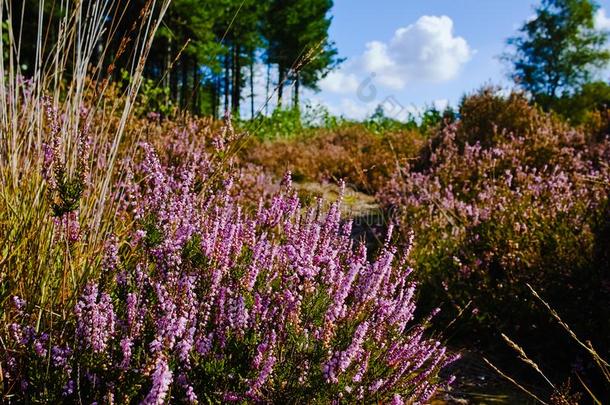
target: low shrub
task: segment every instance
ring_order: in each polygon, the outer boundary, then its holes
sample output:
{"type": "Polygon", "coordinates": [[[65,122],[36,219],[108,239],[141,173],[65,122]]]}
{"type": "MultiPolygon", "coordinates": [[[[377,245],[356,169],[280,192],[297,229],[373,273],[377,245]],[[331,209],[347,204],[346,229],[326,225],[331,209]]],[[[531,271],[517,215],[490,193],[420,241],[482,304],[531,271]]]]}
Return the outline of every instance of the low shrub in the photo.
{"type": "MultiPolygon", "coordinates": [[[[460,323],[469,335],[473,329],[496,334],[502,331],[524,337],[523,341],[537,345],[535,335],[545,329],[549,317],[533,304],[526,286],[527,282],[547,298],[578,332],[606,350],[610,348],[608,319],[610,274],[607,257],[599,252],[607,250],[608,215],[607,207],[610,188],[610,141],[590,143],[582,133],[551,124],[537,128],[536,132],[526,131],[527,125],[525,120],[521,132],[513,127],[514,133],[499,130],[503,137],[483,138],[475,132],[473,138],[482,142],[468,143],[462,121],[448,127],[430,142],[429,153],[414,165],[404,165],[378,195],[386,207],[393,209],[404,233],[412,229],[416,235],[412,258],[425,282],[424,293],[436,302],[444,299],[454,305],[455,312],[447,311],[448,321],[467,308],[460,323]]],[[[574,355],[556,340],[531,349],[540,353],[554,352],[556,358],[574,355]]]]}
{"type": "Polygon", "coordinates": [[[255,142],[243,152],[242,159],[265,167],[277,176],[281,176],[288,171],[293,173],[295,181],[305,180],[323,182],[344,180],[358,190],[372,194],[385,183],[394,171],[398,161],[416,158],[424,137],[417,131],[405,131],[374,133],[361,124],[345,124],[333,129],[324,129],[312,130],[305,135],[294,139],[277,140],[273,142],[255,142]]]}
{"type": "Polygon", "coordinates": [[[216,182],[214,160],[206,151],[188,148],[190,137],[178,134],[175,142],[166,144],[159,156],[148,143],[142,144],[116,197],[122,202],[117,217],[132,225],[125,235],[107,237],[102,263],[89,265],[87,283],[75,302],[65,305],[60,313],[39,312],[35,304],[14,296],[4,306],[1,366],[3,373],[2,396],[15,402],[43,402],[88,401],[162,403],[167,401],[202,402],[327,403],[344,402],[424,403],[451,381],[439,377],[439,370],[455,359],[437,340],[426,337],[428,320],[413,322],[415,286],[403,253],[388,241],[375,260],[369,261],[364,245],[356,246],[350,237],[351,223],[340,220],[338,203],[328,210],[302,207],[287,177],[283,190],[254,210],[243,209],[233,189],[235,183],[223,175],[216,182]]]}
{"type": "Polygon", "coordinates": [[[315,129],[333,129],[346,122],[341,118],[331,115],[329,111],[323,106],[306,103],[302,108],[275,108],[270,115],[263,115],[261,110],[255,118],[248,121],[243,121],[238,123],[241,130],[249,132],[253,136],[261,140],[271,141],[284,139],[292,139],[297,138],[315,129]]]}
{"type": "Polygon", "coordinates": [[[492,87],[485,87],[480,90],[463,98],[459,107],[460,124],[457,130],[457,140],[462,146],[467,143],[472,145],[478,143],[484,147],[488,147],[499,141],[507,134],[512,134],[518,136],[527,136],[536,132],[541,127],[549,123],[550,117],[544,114],[536,106],[532,106],[529,101],[523,93],[511,92],[508,96],[503,96],[498,88],[492,87]]]}

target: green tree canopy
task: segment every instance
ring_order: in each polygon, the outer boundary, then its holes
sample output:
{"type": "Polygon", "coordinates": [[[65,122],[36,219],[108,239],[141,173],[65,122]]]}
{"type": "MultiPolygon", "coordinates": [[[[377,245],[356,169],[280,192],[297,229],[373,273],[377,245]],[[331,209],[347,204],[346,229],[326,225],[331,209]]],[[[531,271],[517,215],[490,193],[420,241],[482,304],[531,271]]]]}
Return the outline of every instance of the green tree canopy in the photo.
{"type": "Polygon", "coordinates": [[[572,94],[579,91],[584,84],[591,81],[597,69],[602,68],[610,59],[610,54],[604,46],[606,42],[608,33],[596,30],[594,24],[594,15],[598,8],[597,4],[589,0],[544,0],[537,9],[535,17],[524,24],[520,30],[520,35],[509,39],[507,44],[515,46],[515,53],[506,57],[513,63],[512,75],[516,82],[525,90],[531,93],[535,100],[547,109],[552,102],[560,96],[572,94]]]}
{"type": "MultiPolygon", "coordinates": [[[[155,102],[164,105],[166,111],[174,111],[173,106],[188,109],[197,114],[219,115],[223,109],[239,116],[241,102],[249,95],[251,115],[254,115],[254,87],[255,65],[260,62],[268,63],[268,70],[278,68],[281,83],[279,87],[280,98],[284,83],[294,84],[293,102],[297,106],[299,85],[316,90],[318,81],[340,62],[335,45],[327,38],[331,22],[330,11],[333,5],[333,0],[172,0],[145,66],[144,75],[149,81],[150,94],[161,94],[155,102]],[[243,92],[248,85],[251,91],[243,92]]],[[[98,72],[118,82],[128,81],[122,72],[134,64],[132,58],[141,42],[138,21],[142,18],[143,9],[158,14],[160,4],[146,0],[116,0],[107,4],[104,32],[96,45],[93,60],[98,72]]],[[[53,44],[59,35],[57,18],[66,10],[62,2],[37,0],[4,0],[0,35],[8,38],[8,29],[12,29],[12,37],[19,39],[19,43],[11,46],[19,50],[21,71],[26,77],[32,75],[39,44],[53,44]],[[43,13],[43,26],[38,28],[39,12],[43,13]]],[[[41,51],[43,60],[49,60],[54,49],[48,46],[41,51]]],[[[80,0],[86,10],[92,0],[80,0]]]]}
{"type": "Polygon", "coordinates": [[[337,51],[333,42],[329,40],[328,35],[331,19],[328,14],[333,5],[333,0],[272,0],[264,28],[264,34],[268,44],[266,53],[267,63],[276,64],[278,68],[279,83],[278,88],[278,103],[281,104],[283,92],[283,84],[288,81],[293,81],[295,86],[294,99],[294,104],[298,106],[299,90],[300,85],[313,89],[317,89],[317,82],[342,61],[337,56],[337,51]]]}

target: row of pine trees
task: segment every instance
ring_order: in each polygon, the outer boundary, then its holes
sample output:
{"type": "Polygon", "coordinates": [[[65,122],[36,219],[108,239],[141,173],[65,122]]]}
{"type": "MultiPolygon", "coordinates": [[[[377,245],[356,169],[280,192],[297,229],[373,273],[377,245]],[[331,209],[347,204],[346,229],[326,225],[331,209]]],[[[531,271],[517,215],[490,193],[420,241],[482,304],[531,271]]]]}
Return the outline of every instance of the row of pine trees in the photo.
{"type": "MultiPolygon", "coordinates": [[[[341,61],[336,48],[328,35],[331,19],[332,0],[173,0],[151,51],[145,70],[145,77],[161,89],[166,98],[163,102],[200,114],[218,116],[230,110],[233,115],[256,115],[254,96],[276,99],[277,105],[286,108],[298,105],[301,88],[316,89],[318,82],[341,61]],[[256,68],[263,66],[267,84],[263,94],[255,94],[254,76],[256,68]],[[245,105],[249,111],[240,111],[245,105]]],[[[125,79],[115,66],[128,66],[138,35],[134,28],[149,0],[117,0],[108,13],[105,37],[99,44],[99,54],[103,71],[109,72],[117,80],[125,79]]],[[[38,25],[41,3],[44,11],[44,42],[53,43],[58,31],[57,22],[62,12],[59,0],[10,0],[5,7],[11,7],[12,27],[20,41],[22,70],[26,77],[31,71],[36,54],[38,25]]],[[[49,55],[53,49],[44,49],[49,55]]]]}

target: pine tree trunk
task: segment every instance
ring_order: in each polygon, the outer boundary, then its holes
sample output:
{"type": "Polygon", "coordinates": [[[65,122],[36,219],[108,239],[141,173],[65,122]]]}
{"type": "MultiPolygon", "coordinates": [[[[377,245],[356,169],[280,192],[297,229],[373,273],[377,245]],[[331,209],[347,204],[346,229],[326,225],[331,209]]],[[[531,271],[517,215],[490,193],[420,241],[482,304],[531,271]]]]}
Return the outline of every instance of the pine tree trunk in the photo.
{"type": "Polygon", "coordinates": [[[232,112],[235,116],[239,116],[240,109],[241,89],[241,75],[240,52],[240,46],[235,44],[233,54],[233,75],[232,108],[232,112]]]}
{"type": "Polygon", "coordinates": [[[228,51],[225,55],[224,66],[225,70],[224,77],[224,109],[225,115],[229,111],[230,107],[229,103],[230,99],[229,100],[230,94],[230,82],[231,60],[231,56],[228,51]]]}
{"type": "Polygon", "coordinates": [[[199,67],[197,59],[194,55],[192,59],[193,67],[193,73],[192,71],[193,79],[192,102],[192,110],[194,114],[200,114],[199,107],[200,84],[199,73],[199,67]]]}
{"type": "Polygon", "coordinates": [[[285,76],[285,71],[284,67],[280,65],[279,67],[278,65],[278,99],[277,108],[281,108],[282,106],[283,91],[285,76]]]}
{"type": "Polygon", "coordinates": [[[181,72],[182,76],[181,81],[181,108],[185,109],[189,103],[188,73],[189,69],[188,64],[188,59],[184,56],[181,65],[181,72]]]}
{"type": "Polygon", "coordinates": [[[168,42],[169,61],[168,66],[168,76],[170,89],[171,99],[178,100],[178,82],[177,75],[175,71],[171,65],[172,57],[172,46],[171,39],[169,39],[168,42]]]}
{"type": "Polygon", "coordinates": [[[254,56],[252,53],[252,58],[250,64],[250,91],[251,117],[253,120],[254,116],[254,65],[254,56]]]}
{"type": "Polygon", "coordinates": [[[294,94],[293,104],[293,108],[298,110],[300,106],[299,105],[299,96],[300,80],[300,76],[298,70],[296,73],[295,83],[294,94]]]}
{"type": "Polygon", "coordinates": [[[221,102],[221,84],[222,78],[220,72],[214,76],[212,87],[212,114],[215,119],[218,119],[221,102]]]}
{"type": "Polygon", "coordinates": [[[218,89],[219,87],[218,82],[218,78],[214,78],[212,84],[211,95],[211,114],[214,119],[218,118],[217,117],[217,112],[218,106],[217,102],[218,98],[218,89]]]}

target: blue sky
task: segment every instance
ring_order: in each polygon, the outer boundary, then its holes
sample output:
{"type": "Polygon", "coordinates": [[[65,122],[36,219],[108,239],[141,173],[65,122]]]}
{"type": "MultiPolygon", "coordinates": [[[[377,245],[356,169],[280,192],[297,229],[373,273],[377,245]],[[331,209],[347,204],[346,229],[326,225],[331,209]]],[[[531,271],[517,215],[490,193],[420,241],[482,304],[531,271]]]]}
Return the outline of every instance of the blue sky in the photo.
{"type": "MultiPolygon", "coordinates": [[[[335,42],[341,56],[347,58],[343,65],[320,84],[321,92],[306,92],[305,98],[325,106],[334,114],[355,118],[362,118],[370,114],[377,105],[383,105],[387,114],[402,119],[410,112],[415,113],[425,105],[435,104],[442,108],[446,104],[456,105],[462,95],[491,82],[509,88],[510,84],[506,77],[506,65],[497,58],[506,50],[505,42],[527,18],[533,15],[536,1],[513,0],[335,0],[330,36],[335,42]]],[[[599,1],[601,8],[598,18],[600,27],[610,28],[610,20],[606,16],[606,10],[610,11],[610,0],[599,1]]]]}

